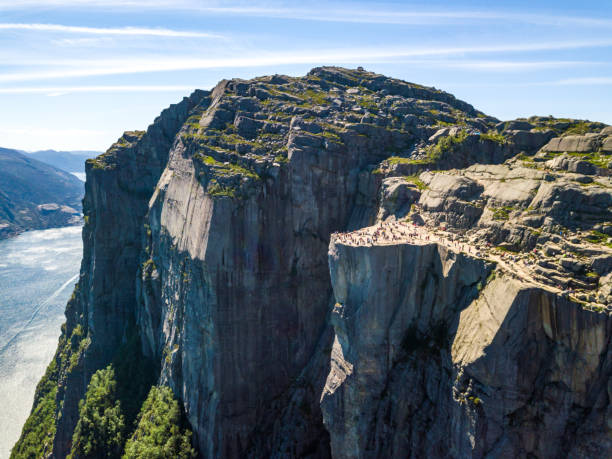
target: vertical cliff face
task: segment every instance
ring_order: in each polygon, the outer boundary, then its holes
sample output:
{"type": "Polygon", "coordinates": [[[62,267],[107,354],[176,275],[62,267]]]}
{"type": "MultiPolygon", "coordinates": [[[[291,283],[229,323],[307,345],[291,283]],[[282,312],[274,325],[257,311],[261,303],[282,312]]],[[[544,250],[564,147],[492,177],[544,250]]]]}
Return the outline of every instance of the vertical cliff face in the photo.
{"type": "MultiPolygon", "coordinates": [[[[198,91],[165,111],[146,132],[127,132],[107,153],[87,164],[83,266],[56,355],[37,391],[34,409],[13,456],[87,456],[75,450],[74,427],[84,419],[78,408],[93,373],[113,363],[126,421],[122,442],[135,431],[134,418],[151,384],[170,386],[193,432],[193,443],[203,457],[333,457],[512,456],[608,456],[610,363],[608,353],[610,326],[605,304],[610,296],[610,251],[603,233],[610,227],[577,212],[561,216],[557,197],[566,184],[585,178],[553,175],[534,152],[564,129],[547,118],[501,124],[441,91],[357,70],[319,67],[302,78],[279,76],[221,82],[210,92],[198,91]],[[558,222],[589,233],[587,250],[557,263],[551,256],[537,265],[524,251],[536,249],[559,254],[558,222]],[[571,295],[550,284],[559,282],[564,271],[582,291],[571,295]],[[556,275],[547,281],[540,268],[554,265],[556,275]],[[535,220],[547,222],[536,233],[535,220]]],[[[574,186],[582,201],[608,214],[607,178],[602,176],[590,188],[574,186]]]]}
{"type": "Polygon", "coordinates": [[[612,447],[609,436],[611,416],[608,389],[611,374],[609,343],[612,330],[608,315],[576,308],[576,304],[504,274],[490,275],[491,265],[438,244],[423,245],[415,244],[358,247],[331,242],[330,263],[336,304],[332,321],[335,331],[332,365],[322,398],[323,419],[330,433],[332,456],[339,457],[494,457],[602,457],[608,455],[612,447]]]}
{"type": "Polygon", "coordinates": [[[420,245],[403,244],[372,247],[357,247],[334,242],[330,246],[330,267],[336,302],[332,317],[335,333],[331,369],[322,398],[322,405],[325,424],[330,433],[333,457],[403,457],[408,453],[430,456],[445,455],[449,450],[449,429],[437,428],[449,414],[452,381],[449,346],[454,321],[460,313],[478,294],[478,284],[485,283],[492,265],[434,244],[420,245]]]}
{"type": "Polygon", "coordinates": [[[148,209],[148,202],[167,160],[169,150],[176,133],[195,106],[206,102],[206,92],[198,91],[178,104],[164,111],[147,131],[128,132],[105,154],[86,163],[86,195],[83,203],[85,223],[83,231],[84,251],[79,283],[66,311],[67,322],[63,335],[77,344],[62,356],[56,356],[58,366],[64,368],[59,377],[57,399],[59,410],[53,450],[55,456],[62,457],[70,452],[73,431],[78,418],[78,403],[83,397],[92,373],[109,363],[135,324],[136,287],[134,274],[138,269],[140,256],[143,219],[148,209]],[[66,365],[72,353],[73,363],[66,365]],[[78,326],[78,336],[72,338],[78,326]]]}
{"type": "MultiPolygon", "coordinates": [[[[195,429],[200,450],[209,457],[239,457],[250,451],[256,454],[278,426],[263,426],[281,415],[285,407],[276,400],[290,398],[297,388],[292,386],[311,358],[326,326],[326,317],[331,295],[326,251],[331,232],[347,226],[357,187],[357,173],[365,158],[341,145],[322,146],[304,144],[308,139],[295,124],[289,127],[287,163],[267,165],[251,188],[248,197],[233,199],[228,196],[211,197],[206,191],[212,180],[184,136],[176,145],[151,203],[147,221],[151,232],[149,258],[154,269],[142,273],[143,308],[139,310],[139,322],[149,352],[162,362],[161,381],[170,385],[183,397],[188,418],[195,429]]],[[[221,116],[221,111],[239,111],[237,104],[226,103],[228,88],[221,84],[213,93],[213,103],[199,123],[204,130],[221,116]]],[[[294,453],[300,456],[300,448],[323,454],[327,446],[317,444],[326,438],[319,421],[313,423],[312,431],[294,453]]],[[[312,393],[303,403],[316,419],[318,408],[312,393]]]]}

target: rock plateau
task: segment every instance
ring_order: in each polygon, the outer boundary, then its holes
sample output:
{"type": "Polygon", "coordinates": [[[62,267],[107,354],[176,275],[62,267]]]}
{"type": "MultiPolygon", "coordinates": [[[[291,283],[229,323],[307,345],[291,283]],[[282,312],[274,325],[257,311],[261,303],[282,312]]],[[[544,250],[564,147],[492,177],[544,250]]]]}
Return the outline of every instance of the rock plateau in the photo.
{"type": "MultiPolygon", "coordinates": [[[[147,362],[148,375],[136,389],[145,394],[152,385],[169,386],[180,403],[197,452],[205,458],[282,457],[372,458],[377,457],[610,457],[612,453],[612,355],[610,351],[612,296],[612,131],[602,123],[541,117],[501,122],[445,92],[363,71],[323,66],[300,78],[279,75],[221,82],[211,91],[198,91],[164,111],[146,131],[129,131],[105,153],[87,164],[83,262],[79,282],[65,312],[67,319],[55,358],[37,390],[33,411],[12,457],[28,457],[28,450],[45,457],[86,457],[75,447],[85,411],[79,408],[93,374],[106,367],[147,362]]],[[[126,407],[124,439],[132,436],[134,418],[126,407]]],[[[135,379],[118,377],[117,387],[133,387],[135,379]]]]}

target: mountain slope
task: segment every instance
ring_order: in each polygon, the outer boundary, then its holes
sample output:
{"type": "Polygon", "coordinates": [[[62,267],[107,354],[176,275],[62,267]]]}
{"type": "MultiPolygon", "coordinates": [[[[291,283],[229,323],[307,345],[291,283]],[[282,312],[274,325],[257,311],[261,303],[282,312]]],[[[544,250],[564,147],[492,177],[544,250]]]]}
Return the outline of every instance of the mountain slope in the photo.
{"type": "Polygon", "coordinates": [[[32,413],[12,456],[45,455],[83,457],[79,445],[88,444],[81,427],[91,419],[87,414],[113,405],[113,419],[123,419],[126,431],[106,440],[124,444],[138,426],[137,411],[153,385],[170,386],[184,413],[196,448],[203,457],[529,457],[608,457],[612,451],[608,392],[612,371],[610,304],[612,299],[611,183],[609,164],[611,133],[602,123],[538,117],[502,123],[442,91],[358,70],[322,67],[299,79],[280,75],[220,82],[212,91],[198,91],[164,111],[146,131],[128,131],[106,153],[87,163],[85,244],[80,281],[66,309],[67,320],[55,358],[38,388],[32,413]],[[90,393],[116,394],[97,401],[90,393]]]}
{"type": "Polygon", "coordinates": [[[76,224],[81,220],[80,213],[81,205],[80,201],[83,194],[83,184],[73,175],[31,158],[14,150],[0,148],[0,238],[10,236],[26,230],[39,229],[76,224]]]}
{"type": "Polygon", "coordinates": [[[83,172],[85,168],[85,161],[90,158],[97,156],[102,152],[90,151],[65,151],[43,150],[25,154],[28,155],[27,156],[55,167],[68,172],[83,172]]]}

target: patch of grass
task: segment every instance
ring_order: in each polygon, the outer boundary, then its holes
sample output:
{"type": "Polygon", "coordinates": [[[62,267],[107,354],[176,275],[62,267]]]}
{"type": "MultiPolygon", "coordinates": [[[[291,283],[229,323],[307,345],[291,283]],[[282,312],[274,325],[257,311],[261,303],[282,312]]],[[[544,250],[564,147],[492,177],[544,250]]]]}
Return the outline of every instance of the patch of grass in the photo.
{"type": "Polygon", "coordinates": [[[229,162],[221,162],[208,155],[198,154],[194,156],[213,169],[214,174],[222,176],[241,175],[258,181],[261,178],[255,172],[233,163],[229,162]]]}
{"type": "Polygon", "coordinates": [[[510,206],[502,206],[500,207],[496,207],[491,209],[493,213],[493,220],[508,220],[510,212],[514,209],[510,206]]]}
{"type": "Polygon", "coordinates": [[[324,132],[323,130],[322,136],[335,143],[340,144],[342,143],[341,137],[336,133],[332,131],[325,130],[324,132]]]}
{"type": "Polygon", "coordinates": [[[461,144],[465,141],[468,135],[467,131],[463,130],[456,135],[440,137],[435,145],[431,145],[426,148],[427,163],[434,163],[441,159],[445,154],[453,151],[461,144]]]}
{"type": "Polygon", "coordinates": [[[501,145],[506,144],[507,142],[507,138],[502,134],[495,131],[488,131],[490,132],[480,134],[480,139],[483,140],[487,140],[495,142],[501,145]]]}
{"type": "Polygon", "coordinates": [[[208,186],[206,192],[211,196],[236,198],[236,189],[232,187],[225,185],[220,184],[215,180],[211,180],[208,186]]]}
{"type": "Polygon", "coordinates": [[[378,106],[375,101],[373,97],[371,96],[366,95],[361,97],[357,100],[357,104],[363,108],[364,108],[371,111],[376,111],[378,110],[378,106]]]}
{"type": "Polygon", "coordinates": [[[420,179],[418,175],[412,175],[410,176],[404,176],[404,179],[411,183],[412,183],[421,191],[428,189],[428,186],[421,180],[420,179]]]}
{"type": "Polygon", "coordinates": [[[604,155],[599,152],[584,153],[576,152],[569,152],[568,154],[571,156],[579,157],[579,158],[592,164],[599,168],[606,169],[608,168],[608,164],[612,161],[611,157],[608,155],[604,155]]]}
{"type": "Polygon", "coordinates": [[[605,245],[612,248],[612,243],[608,242],[609,238],[609,236],[605,234],[595,230],[592,230],[590,234],[586,236],[586,240],[593,243],[598,244],[605,245]]]}
{"type": "Polygon", "coordinates": [[[290,162],[287,156],[280,154],[276,156],[275,155],[274,161],[279,163],[281,164],[290,162]]]}
{"type": "Polygon", "coordinates": [[[572,135],[582,135],[593,132],[599,132],[602,128],[601,123],[595,123],[587,121],[579,121],[574,123],[568,128],[567,128],[563,134],[563,136],[572,135]]]}
{"type": "Polygon", "coordinates": [[[317,91],[310,89],[309,89],[304,92],[305,97],[306,97],[313,103],[319,105],[324,105],[328,104],[327,93],[323,91],[317,91]]]}

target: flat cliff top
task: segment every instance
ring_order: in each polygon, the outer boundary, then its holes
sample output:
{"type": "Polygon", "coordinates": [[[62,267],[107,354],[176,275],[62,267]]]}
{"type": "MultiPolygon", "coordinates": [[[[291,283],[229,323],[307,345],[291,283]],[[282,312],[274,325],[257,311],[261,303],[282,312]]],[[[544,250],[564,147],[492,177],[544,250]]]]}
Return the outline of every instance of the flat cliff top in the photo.
{"type": "MultiPolygon", "coordinates": [[[[174,147],[193,160],[199,179],[210,197],[244,200],[255,197],[283,171],[304,166],[305,158],[327,155],[331,158],[356,157],[362,172],[371,175],[376,187],[361,191],[377,202],[376,221],[409,221],[452,241],[461,240],[466,248],[515,266],[511,269],[531,282],[564,292],[580,303],[599,310],[611,307],[610,281],[612,237],[611,189],[612,129],[601,122],[537,116],[502,122],[440,90],[383,76],[358,68],[318,67],[303,77],[276,75],[244,80],[223,80],[210,92],[198,91],[201,102],[194,107],[177,135],[174,147]]],[[[134,154],[146,131],[129,131],[103,155],[90,162],[94,168],[116,167],[123,155],[134,154]]]]}

